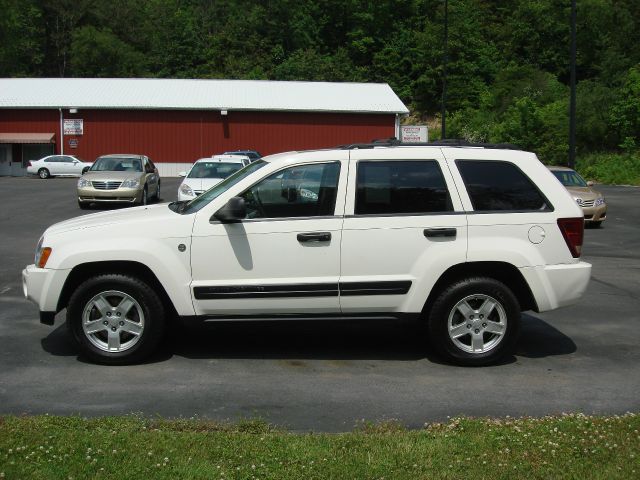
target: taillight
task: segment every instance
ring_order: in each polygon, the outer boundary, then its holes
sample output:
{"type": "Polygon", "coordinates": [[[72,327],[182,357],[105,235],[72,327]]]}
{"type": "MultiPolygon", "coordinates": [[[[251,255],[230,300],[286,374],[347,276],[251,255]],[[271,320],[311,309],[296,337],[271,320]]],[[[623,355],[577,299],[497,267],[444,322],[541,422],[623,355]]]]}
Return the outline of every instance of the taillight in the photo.
{"type": "Polygon", "coordinates": [[[561,218],[557,220],[558,226],[573,257],[576,258],[580,257],[583,243],[584,229],[584,220],[581,216],[577,218],[561,218]]]}

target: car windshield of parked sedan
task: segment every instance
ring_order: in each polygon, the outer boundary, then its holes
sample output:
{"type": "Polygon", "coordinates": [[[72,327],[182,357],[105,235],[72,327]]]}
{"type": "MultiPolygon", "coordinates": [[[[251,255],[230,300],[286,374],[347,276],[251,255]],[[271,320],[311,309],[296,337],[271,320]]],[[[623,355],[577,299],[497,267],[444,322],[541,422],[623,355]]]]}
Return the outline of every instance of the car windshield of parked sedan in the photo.
{"type": "Polygon", "coordinates": [[[186,178],[226,178],[239,170],[243,167],[242,163],[230,162],[198,162],[193,167],[186,178]]]}
{"type": "Polygon", "coordinates": [[[142,172],[142,163],[139,158],[125,157],[99,157],[90,169],[90,171],[123,171],[142,172]]]}
{"type": "Polygon", "coordinates": [[[175,210],[177,213],[186,214],[194,213],[198,211],[213,200],[249,175],[266,165],[266,161],[259,160],[248,165],[232,174],[222,181],[187,203],[175,210]]]}
{"type": "Polygon", "coordinates": [[[586,187],[587,185],[586,181],[575,171],[563,170],[556,170],[552,172],[560,181],[564,186],[569,187],[586,187]]]}

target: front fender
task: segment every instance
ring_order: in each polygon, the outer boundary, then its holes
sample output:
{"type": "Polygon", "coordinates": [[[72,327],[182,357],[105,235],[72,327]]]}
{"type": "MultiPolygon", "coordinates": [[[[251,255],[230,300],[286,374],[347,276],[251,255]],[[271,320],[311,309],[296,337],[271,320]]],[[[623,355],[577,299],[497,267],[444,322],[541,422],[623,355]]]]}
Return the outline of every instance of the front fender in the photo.
{"type": "Polygon", "coordinates": [[[100,262],[133,262],[142,264],[148,267],[164,288],[179,315],[193,315],[194,311],[190,293],[191,275],[190,259],[191,237],[174,237],[162,239],[153,239],[138,237],[131,238],[115,237],[106,235],[91,240],[90,244],[86,241],[76,241],[56,242],[47,265],[47,269],[69,271],[78,266],[89,263],[100,262]],[[184,245],[184,251],[179,250],[179,245],[184,245]]]}

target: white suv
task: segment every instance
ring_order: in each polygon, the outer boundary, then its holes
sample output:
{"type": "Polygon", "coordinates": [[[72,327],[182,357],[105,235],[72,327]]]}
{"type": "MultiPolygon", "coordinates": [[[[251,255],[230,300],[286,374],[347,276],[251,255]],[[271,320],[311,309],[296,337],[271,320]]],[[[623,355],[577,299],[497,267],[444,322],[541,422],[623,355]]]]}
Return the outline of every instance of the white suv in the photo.
{"type": "Polygon", "coordinates": [[[175,316],[190,324],[232,319],[377,318],[415,318],[426,322],[428,337],[434,349],[450,361],[466,365],[490,364],[513,350],[518,336],[521,310],[547,311],[576,302],[586,289],[592,265],[579,260],[584,228],[582,212],[562,185],[532,153],[495,146],[404,146],[391,141],[335,149],[277,154],[250,164],[189,202],[177,202],[84,216],[57,224],[47,229],[38,243],[34,263],[23,271],[24,294],[39,305],[41,322],[52,325],[56,313],[67,307],[67,325],[84,353],[94,361],[111,364],[137,362],[151,353],[169,326],[169,318],[175,316]]]}

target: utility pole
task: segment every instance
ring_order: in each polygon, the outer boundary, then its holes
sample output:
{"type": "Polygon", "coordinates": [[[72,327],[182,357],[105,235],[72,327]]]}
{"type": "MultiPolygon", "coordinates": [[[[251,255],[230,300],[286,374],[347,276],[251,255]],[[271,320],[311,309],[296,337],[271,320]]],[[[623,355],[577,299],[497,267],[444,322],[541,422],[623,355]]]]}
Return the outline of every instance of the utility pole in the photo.
{"type": "Polygon", "coordinates": [[[441,138],[446,140],[446,117],[447,83],[447,74],[448,52],[448,0],[445,0],[444,5],[444,41],[443,64],[443,88],[442,93],[441,116],[441,138]]]}
{"type": "Polygon", "coordinates": [[[576,23],[577,13],[576,0],[572,0],[571,11],[571,36],[570,59],[570,96],[569,119],[569,151],[568,166],[573,169],[575,168],[576,150],[576,64],[576,23]]]}

